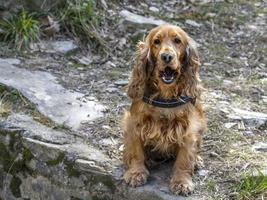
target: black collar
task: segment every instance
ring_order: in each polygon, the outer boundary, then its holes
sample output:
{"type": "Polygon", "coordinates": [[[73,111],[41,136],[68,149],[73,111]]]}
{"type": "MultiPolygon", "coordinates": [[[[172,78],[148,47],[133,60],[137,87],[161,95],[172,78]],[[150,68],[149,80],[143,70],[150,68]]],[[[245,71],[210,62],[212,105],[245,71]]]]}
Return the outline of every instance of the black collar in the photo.
{"type": "Polygon", "coordinates": [[[187,96],[180,96],[177,98],[170,99],[166,99],[158,98],[152,99],[146,96],[143,96],[143,101],[148,104],[158,107],[165,108],[172,108],[180,106],[185,104],[189,102],[191,102],[194,106],[195,102],[195,98],[194,98],[187,96]]]}

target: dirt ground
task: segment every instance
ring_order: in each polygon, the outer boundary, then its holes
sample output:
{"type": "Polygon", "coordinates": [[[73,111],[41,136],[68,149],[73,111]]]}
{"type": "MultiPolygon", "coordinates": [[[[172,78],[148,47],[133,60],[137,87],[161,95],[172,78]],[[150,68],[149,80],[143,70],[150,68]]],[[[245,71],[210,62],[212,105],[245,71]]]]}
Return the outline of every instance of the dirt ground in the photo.
{"type": "MultiPolygon", "coordinates": [[[[208,130],[204,137],[203,150],[202,154],[205,162],[205,167],[194,178],[196,185],[195,195],[203,196],[204,199],[236,199],[239,193],[236,188],[244,174],[253,172],[257,169],[267,170],[267,156],[266,151],[256,151],[254,146],[260,142],[266,144],[267,140],[266,123],[256,126],[257,120],[253,123],[234,118],[238,115],[231,108],[267,113],[267,68],[266,64],[267,40],[266,15],[267,1],[247,1],[243,0],[223,1],[162,1],[158,0],[137,2],[128,0],[121,3],[107,3],[113,10],[106,12],[107,18],[103,21],[102,34],[110,49],[105,53],[95,53],[94,49],[77,51],[69,55],[53,54],[42,52],[19,53],[4,49],[1,54],[5,57],[16,57],[22,60],[21,67],[25,67],[31,70],[42,70],[50,72],[58,78],[59,82],[69,89],[94,96],[103,104],[108,106],[105,117],[93,122],[83,124],[83,129],[87,134],[88,140],[99,144],[100,149],[106,149],[110,157],[120,157],[122,146],[121,140],[122,134],[119,124],[122,113],[129,105],[129,100],[125,93],[125,87],[131,70],[136,41],[150,28],[145,27],[134,30],[129,30],[123,26],[117,14],[120,10],[125,9],[144,16],[148,15],[182,26],[197,43],[202,62],[201,79],[206,90],[203,95],[203,102],[208,120],[208,130]],[[106,148],[106,144],[97,142],[105,138],[114,140],[113,148],[106,148]],[[86,65],[79,61],[84,57],[90,58],[90,62],[86,65]],[[155,11],[150,7],[155,7],[159,9],[155,11]]],[[[59,41],[67,38],[61,36],[56,36],[59,41]]]]}

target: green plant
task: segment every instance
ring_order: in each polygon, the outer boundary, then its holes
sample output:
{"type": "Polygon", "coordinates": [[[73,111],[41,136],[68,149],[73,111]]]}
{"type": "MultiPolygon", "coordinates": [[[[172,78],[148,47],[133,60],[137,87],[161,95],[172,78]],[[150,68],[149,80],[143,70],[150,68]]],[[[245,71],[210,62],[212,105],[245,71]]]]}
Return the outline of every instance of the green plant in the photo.
{"type": "Polygon", "coordinates": [[[4,117],[8,116],[11,112],[11,107],[5,100],[5,98],[7,94],[5,92],[2,94],[0,90],[0,117],[4,117]]]}
{"type": "Polygon", "coordinates": [[[30,14],[24,10],[22,10],[20,14],[17,16],[13,16],[9,19],[5,19],[0,21],[0,28],[2,29],[2,33],[0,37],[1,40],[13,45],[19,50],[22,48],[26,47],[27,48],[31,42],[39,40],[40,34],[39,22],[33,18],[32,14],[30,14]]]}
{"type": "Polygon", "coordinates": [[[105,49],[107,46],[105,42],[99,33],[98,28],[100,26],[100,22],[102,18],[100,11],[97,10],[96,5],[96,0],[67,0],[63,6],[58,8],[58,14],[60,19],[60,23],[68,34],[77,39],[77,38],[83,42],[89,42],[90,46],[93,47],[99,46],[105,49]]]}
{"type": "Polygon", "coordinates": [[[244,200],[248,200],[255,199],[260,195],[266,195],[267,189],[267,175],[262,173],[260,170],[257,170],[258,172],[257,176],[255,176],[251,173],[252,174],[245,174],[241,180],[239,185],[237,188],[237,189],[239,196],[238,198],[244,200]]]}

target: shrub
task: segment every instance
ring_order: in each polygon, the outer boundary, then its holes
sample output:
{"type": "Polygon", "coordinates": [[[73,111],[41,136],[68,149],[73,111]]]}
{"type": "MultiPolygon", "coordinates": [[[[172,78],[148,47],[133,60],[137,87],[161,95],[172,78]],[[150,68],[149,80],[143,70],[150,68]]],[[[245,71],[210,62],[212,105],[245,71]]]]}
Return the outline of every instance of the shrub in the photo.
{"type": "Polygon", "coordinates": [[[1,40],[7,42],[11,45],[15,46],[18,50],[29,47],[29,43],[39,40],[40,36],[40,33],[39,22],[33,18],[32,14],[30,14],[24,10],[22,10],[19,15],[15,16],[15,15],[10,18],[11,19],[4,19],[0,21],[0,27],[2,30],[0,37],[1,40]]]}
{"type": "Polygon", "coordinates": [[[89,42],[91,47],[97,47],[99,46],[103,48],[107,47],[105,42],[99,33],[98,28],[102,19],[101,12],[96,10],[96,4],[95,0],[68,0],[60,7],[59,7],[57,12],[59,16],[61,24],[67,33],[73,37],[83,42],[89,42]]]}

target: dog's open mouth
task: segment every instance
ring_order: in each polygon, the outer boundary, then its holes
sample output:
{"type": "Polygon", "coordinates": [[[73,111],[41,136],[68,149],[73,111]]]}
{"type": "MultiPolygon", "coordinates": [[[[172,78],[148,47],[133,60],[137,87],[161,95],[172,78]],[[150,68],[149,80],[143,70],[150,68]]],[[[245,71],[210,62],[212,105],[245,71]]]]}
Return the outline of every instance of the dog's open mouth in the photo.
{"type": "Polygon", "coordinates": [[[170,84],[174,82],[176,78],[177,74],[177,72],[176,71],[171,69],[170,67],[166,67],[165,70],[160,72],[160,77],[162,81],[166,84],[170,84]]]}

